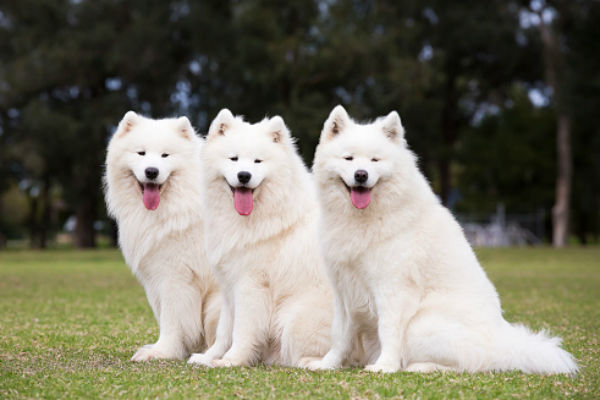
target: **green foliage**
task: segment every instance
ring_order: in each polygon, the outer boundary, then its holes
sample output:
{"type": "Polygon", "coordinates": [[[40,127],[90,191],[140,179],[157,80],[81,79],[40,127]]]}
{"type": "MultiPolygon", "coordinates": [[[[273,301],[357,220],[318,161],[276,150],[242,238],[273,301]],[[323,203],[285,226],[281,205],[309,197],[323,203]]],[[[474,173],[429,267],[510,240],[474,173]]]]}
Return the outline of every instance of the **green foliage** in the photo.
{"type": "Polygon", "coordinates": [[[170,19],[171,10],[167,2],[146,7],[146,2],[85,1],[81,2],[28,0],[3,5],[0,10],[7,23],[2,26],[2,33],[8,38],[2,46],[0,80],[5,83],[0,92],[0,108],[14,141],[10,150],[18,164],[16,179],[28,179],[43,190],[60,184],[67,206],[78,216],[79,246],[94,246],[93,223],[103,212],[100,183],[106,143],[114,127],[127,109],[140,108],[162,114],[171,111],[170,95],[177,77],[176,71],[187,57],[179,44],[181,34],[175,21],[170,19]]]}
{"type": "MultiPolygon", "coordinates": [[[[555,127],[549,122],[556,111],[554,102],[540,108],[531,107],[524,93],[531,88],[545,89],[542,50],[537,28],[522,25],[522,11],[531,10],[530,1],[395,1],[359,2],[351,0],[270,2],[264,0],[212,1],[24,0],[0,4],[0,128],[0,193],[25,180],[41,194],[36,218],[31,218],[29,231],[57,230],[67,216],[76,214],[83,226],[79,245],[93,245],[92,223],[105,217],[100,181],[106,142],[121,117],[130,109],[156,117],[187,113],[201,133],[222,106],[255,121],[267,115],[281,114],[298,140],[298,148],[309,165],[325,118],[333,106],[342,102],[357,119],[373,118],[398,109],[407,130],[408,140],[436,191],[446,200],[454,187],[461,190],[460,210],[475,211],[492,208],[493,196],[506,202],[511,212],[550,208],[555,174],[551,149],[555,127]],[[61,218],[49,218],[44,210],[61,208],[61,218]],[[43,193],[60,193],[58,200],[43,193]],[[522,192],[523,185],[537,186],[522,192]]],[[[600,180],[598,118],[600,87],[598,36],[600,3],[580,1],[540,2],[555,11],[553,23],[560,34],[568,68],[565,81],[573,122],[574,175],[573,226],[581,239],[600,231],[600,180]]],[[[0,203],[0,228],[5,213],[0,203]]]]}
{"type": "Polygon", "coordinates": [[[551,112],[544,108],[535,108],[529,101],[525,92],[518,86],[512,92],[511,107],[498,114],[485,117],[479,124],[467,130],[463,133],[458,152],[458,159],[461,166],[459,181],[459,187],[464,198],[459,204],[461,211],[492,212],[500,201],[512,212],[530,212],[539,208],[551,209],[554,198],[554,164],[555,142],[554,131],[555,121],[551,112]]]}
{"type": "Polygon", "coordinates": [[[266,398],[371,398],[388,397],[411,398],[594,398],[600,390],[600,360],[598,350],[600,279],[597,261],[600,257],[599,248],[556,250],[535,247],[535,249],[481,250],[477,254],[499,292],[508,321],[525,323],[535,329],[546,329],[564,339],[564,345],[579,361],[581,372],[576,377],[527,375],[516,372],[468,374],[443,373],[425,374],[400,373],[389,375],[373,374],[354,369],[330,372],[310,372],[301,370],[262,366],[250,368],[214,369],[195,368],[178,361],[156,361],[144,364],[133,364],[128,360],[139,345],[151,342],[157,338],[158,328],[141,287],[127,269],[117,251],[88,251],[0,252],[0,398],[153,398],[157,397],[206,398],[253,397],[266,398]]]}

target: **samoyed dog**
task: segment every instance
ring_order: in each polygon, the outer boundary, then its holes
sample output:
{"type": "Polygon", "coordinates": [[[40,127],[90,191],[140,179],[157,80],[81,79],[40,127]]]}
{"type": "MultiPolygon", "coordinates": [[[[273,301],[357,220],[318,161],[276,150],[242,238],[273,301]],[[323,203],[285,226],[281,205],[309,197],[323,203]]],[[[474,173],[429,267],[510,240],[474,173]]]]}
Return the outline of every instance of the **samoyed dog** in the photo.
{"type": "Polygon", "coordinates": [[[129,111],[120,123],[108,146],[106,161],[105,196],[109,214],[116,219],[119,229],[119,241],[125,260],[144,288],[149,302],[160,327],[158,342],[141,347],[133,356],[134,362],[161,358],[183,359],[193,352],[213,343],[219,312],[220,296],[204,252],[202,198],[200,192],[201,173],[199,154],[201,142],[187,118],[153,120],[129,111]]]}
{"type": "Polygon", "coordinates": [[[209,260],[221,289],[222,305],[215,343],[205,353],[193,355],[188,362],[211,366],[229,366],[250,365],[261,362],[286,366],[305,366],[309,361],[321,358],[329,348],[332,316],[332,296],[318,244],[318,203],[312,178],[296,151],[293,140],[282,118],[277,116],[252,125],[223,108],[211,124],[201,156],[204,176],[203,194],[206,213],[206,247],[209,260]]]}
{"type": "Polygon", "coordinates": [[[407,148],[402,124],[396,111],[365,126],[354,122],[341,106],[336,106],[324,124],[313,167],[323,214],[322,235],[324,254],[340,305],[334,313],[333,346],[324,358],[309,365],[312,369],[328,369],[338,367],[346,357],[362,326],[376,325],[380,344],[375,361],[365,367],[369,371],[392,372],[400,370],[426,372],[435,370],[476,371],[520,370],[527,373],[576,373],[577,367],[572,356],[560,347],[561,340],[544,332],[533,333],[524,326],[511,324],[504,320],[497,292],[477,260],[459,225],[448,210],[442,206],[417,166],[414,154],[407,148]]]}

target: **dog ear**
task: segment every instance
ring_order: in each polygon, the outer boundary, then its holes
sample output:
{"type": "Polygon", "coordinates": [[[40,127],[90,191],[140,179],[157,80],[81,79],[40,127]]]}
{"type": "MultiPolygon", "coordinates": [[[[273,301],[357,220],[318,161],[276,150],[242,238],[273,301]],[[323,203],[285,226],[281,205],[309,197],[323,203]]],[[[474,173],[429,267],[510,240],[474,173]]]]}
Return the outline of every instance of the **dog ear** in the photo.
{"type": "Polygon", "coordinates": [[[132,128],[140,121],[141,117],[133,111],[128,111],[120,122],[118,126],[116,134],[119,135],[116,137],[121,137],[125,135],[132,130],[132,128]]]}
{"type": "Polygon", "coordinates": [[[348,125],[350,121],[350,117],[342,105],[337,105],[331,112],[328,118],[325,122],[321,135],[321,140],[330,140],[341,133],[348,125]]]}
{"type": "Polygon", "coordinates": [[[402,125],[399,115],[396,111],[392,111],[385,117],[381,121],[381,127],[385,135],[393,141],[397,141],[404,138],[405,131],[402,125]]]}
{"type": "Polygon", "coordinates": [[[289,137],[289,131],[285,124],[284,120],[279,116],[274,116],[268,120],[268,131],[271,136],[274,143],[281,143],[285,139],[289,137]]]}
{"type": "Polygon", "coordinates": [[[186,116],[183,116],[176,119],[176,126],[177,132],[187,139],[191,138],[195,133],[195,132],[189,120],[186,116]]]}
{"type": "Polygon", "coordinates": [[[227,130],[231,128],[232,125],[235,120],[235,118],[229,109],[223,108],[217,115],[210,125],[207,137],[224,136],[227,130]]]}

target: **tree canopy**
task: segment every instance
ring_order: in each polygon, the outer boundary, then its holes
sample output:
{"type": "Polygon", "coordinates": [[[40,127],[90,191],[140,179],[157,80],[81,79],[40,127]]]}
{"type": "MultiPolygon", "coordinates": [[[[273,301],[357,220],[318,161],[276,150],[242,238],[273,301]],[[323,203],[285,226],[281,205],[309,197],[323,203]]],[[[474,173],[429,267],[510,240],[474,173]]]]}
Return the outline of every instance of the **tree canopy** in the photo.
{"type": "Polygon", "coordinates": [[[187,114],[200,132],[204,132],[220,108],[225,107],[254,121],[268,115],[281,115],[296,136],[301,154],[310,164],[323,122],[334,105],[343,103],[357,119],[371,119],[397,109],[406,128],[409,145],[418,153],[421,167],[444,202],[460,212],[489,212],[501,201],[513,212],[535,212],[546,209],[549,224],[557,172],[557,115],[564,112],[571,119],[572,166],[571,229],[583,242],[597,237],[600,226],[600,139],[597,109],[600,105],[600,3],[583,1],[415,1],[294,0],[280,4],[264,0],[218,1],[22,0],[0,4],[0,246],[6,237],[29,236],[34,246],[45,246],[48,235],[58,231],[69,217],[76,216],[76,245],[83,247],[95,246],[96,230],[109,225],[103,203],[101,181],[106,144],[120,118],[130,109],[154,117],[187,114]],[[541,27],[546,25],[556,37],[562,62],[557,84],[550,81],[541,27]],[[16,221],[13,199],[22,197],[27,215],[16,221]]]}

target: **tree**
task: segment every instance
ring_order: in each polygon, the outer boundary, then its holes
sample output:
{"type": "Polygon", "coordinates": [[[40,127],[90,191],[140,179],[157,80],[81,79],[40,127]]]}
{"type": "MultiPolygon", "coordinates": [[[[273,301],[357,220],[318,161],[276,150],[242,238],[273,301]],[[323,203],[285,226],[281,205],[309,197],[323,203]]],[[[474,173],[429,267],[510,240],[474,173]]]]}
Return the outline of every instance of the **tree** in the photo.
{"type": "Polygon", "coordinates": [[[518,28],[518,8],[513,2],[499,1],[484,2],[474,1],[453,2],[441,1],[431,1],[424,4],[420,20],[428,27],[423,34],[423,42],[431,47],[431,62],[436,70],[436,85],[431,94],[439,100],[439,120],[440,141],[436,156],[438,165],[439,193],[443,202],[447,204],[452,186],[452,162],[455,157],[456,146],[459,142],[461,131],[468,127],[478,113],[482,112],[482,107],[501,106],[506,98],[506,91],[516,79],[527,79],[532,73],[528,59],[535,53],[527,43],[519,43],[515,34],[518,28]]]}
{"type": "Polygon", "coordinates": [[[281,114],[297,139],[299,150],[309,165],[325,118],[334,105],[343,103],[358,120],[400,111],[410,145],[419,156],[421,166],[446,205],[455,186],[462,190],[461,210],[489,207],[492,194],[519,211],[547,204],[548,163],[540,158],[554,144],[554,136],[542,143],[545,128],[555,130],[547,116],[556,112],[556,122],[572,144],[573,163],[560,168],[574,179],[570,185],[576,189],[566,209],[573,211],[572,226],[582,240],[600,228],[600,183],[598,160],[590,149],[598,149],[600,91],[598,85],[598,43],[599,2],[522,0],[479,2],[412,1],[296,0],[279,5],[265,0],[231,1],[117,1],[25,0],[0,4],[0,191],[34,182],[29,224],[33,243],[44,244],[47,232],[60,222],[49,219],[58,196],[68,215],[77,215],[77,245],[94,246],[94,222],[105,219],[100,182],[106,142],[122,115],[130,109],[155,117],[164,117],[177,112],[187,114],[202,133],[220,108],[227,107],[255,122],[267,115],[281,114]],[[553,75],[559,81],[549,104],[537,109],[526,100],[526,92],[532,88],[544,90],[553,75]],[[547,26],[524,26],[523,10],[532,15],[539,11],[547,26]],[[526,191],[516,189],[528,183],[531,175],[537,178],[526,191]],[[544,47],[541,32],[547,27],[549,39],[544,47]],[[500,155],[488,146],[491,141],[504,151],[500,155]]]}
{"type": "MultiPolygon", "coordinates": [[[[190,55],[179,43],[185,43],[186,32],[178,24],[176,7],[170,2],[148,3],[141,1],[124,3],[111,1],[80,2],[27,0],[3,5],[1,11],[6,23],[1,26],[8,39],[1,47],[2,67],[0,80],[11,84],[2,86],[0,93],[0,110],[11,117],[11,125],[4,126],[22,134],[19,143],[28,145],[29,155],[40,156],[40,168],[28,170],[42,185],[41,196],[45,197],[53,180],[62,186],[65,200],[77,219],[75,240],[78,247],[95,247],[94,223],[99,218],[102,201],[101,180],[105,146],[113,128],[128,109],[163,115],[174,110],[171,95],[180,69],[190,55]]],[[[42,223],[47,220],[47,206],[43,205],[42,223]]],[[[32,213],[32,226],[36,224],[32,213]]]]}
{"type": "Polygon", "coordinates": [[[597,39],[600,35],[600,2],[576,1],[571,3],[569,18],[572,22],[567,25],[570,31],[567,63],[569,67],[568,77],[570,82],[569,89],[569,100],[572,118],[572,134],[571,138],[573,159],[573,182],[571,198],[571,229],[583,245],[591,241],[598,242],[600,230],[600,156],[600,114],[596,111],[600,109],[600,58],[594,55],[600,54],[600,43],[597,39]]]}
{"type": "MultiPolygon", "coordinates": [[[[600,92],[596,83],[598,72],[598,58],[593,56],[597,41],[592,39],[598,32],[598,18],[600,6],[597,2],[556,0],[552,1],[536,0],[528,3],[525,12],[530,29],[537,31],[542,43],[545,84],[551,89],[549,97],[556,116],[556,146],[555,199],[552,211],[553,225],[553,244],[556,248],[565,246],[569,235],[573,212],[578,216],[577,229],[581,241],[585,243],[585,226],[594,226],[594,218],[588,211],[582,212],[581,206],[588,210],[594,209],[594,203],[598,204],[598,185],[594,183],[597,177],[594,173],[593,161],[589,160],[595,144],[593,132],[597,132],[597,126],[592,121],[598,118],[592,110],[600,97],[600,92]],[[576,179],[588,178],[586,182],[573,182],[573,145],[577,150],[583,137],[587,138],[583,150],[578,150],[576,179]],[[576,198],[579,203],[573,210],[573,189],[574,183],[581,190],[576,192],[576,198]]],[[[596,212],[595,225],[600,220],[596,212]]]]}
{"type": "Polygon", "coordinates": [[[534,10],[538,14],[540,35],[543,44],[545,73],[548,84],[552,87],[556,113],[556,147],[557,159],[555,203],[552,210],[553,224],[553,232],[552,241],[554,247],[564,247],[567,243],[570,208],[570,201],[572,181],[571,130],[572,121],[565,93],[565,61],[559,38],[559,34],[556,30],[557,21],[551,22],[555,14],[555,10],[542,6],[543,2],[539,2],[540,6],[534,10]]]}
{"type": "Polygon", "coordinates": [[[485,116],[480,122],[461,133],[461,143],[458,147],[456,160],[460,170],[458,187],[463,198],[459,205],[460,212],[492,213],[500,201],[509,210],[516,213],[531,213],[541,208],[548,209],[552,206],[554,195],[554,142],[548,139],[548,134],[554,130],[554,111],[546,107],[535,107],[528,98],[526,87],[516,83],[510,91],[510,104],[496,113],[485,116]]]}

